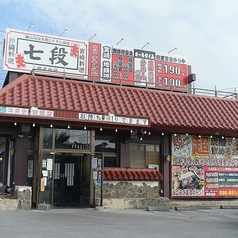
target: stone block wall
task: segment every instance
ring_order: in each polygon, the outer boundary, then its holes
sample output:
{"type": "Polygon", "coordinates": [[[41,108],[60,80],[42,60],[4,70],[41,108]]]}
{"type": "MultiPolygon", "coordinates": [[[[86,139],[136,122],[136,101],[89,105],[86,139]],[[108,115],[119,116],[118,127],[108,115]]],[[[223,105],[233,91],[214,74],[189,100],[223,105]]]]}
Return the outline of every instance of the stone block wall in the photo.
{"type": "Polygon", "coordinates": [[[19,202],[18,203],[18,209],[23,210],[29,210],[31,209],[32,201],[32,188],[28,186],[15,186],[14,195],[15,198],[18,198],[19,202]]]}
{"type": "Polygon", "coordinates": [[[147,206],[168,205],[170,203],[169,199],[159,196],[159,188],[158,181],[104,181],[102,190],[100,185],[96,185],[95,190],[95,204],[100,206],[101,205],[106,208],[124,209],[129,208],[146,208],[147,206]],[[103,194],[103,204],[101,204],[101,189],[103,194]]]}

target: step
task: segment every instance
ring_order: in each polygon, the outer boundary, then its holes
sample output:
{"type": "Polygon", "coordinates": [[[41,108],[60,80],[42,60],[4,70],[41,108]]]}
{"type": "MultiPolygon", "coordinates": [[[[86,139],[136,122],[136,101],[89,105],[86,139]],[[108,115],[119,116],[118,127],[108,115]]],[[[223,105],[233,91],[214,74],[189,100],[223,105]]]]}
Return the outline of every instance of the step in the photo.
{"type": "Polygon", "coordinates": [[[18,209],[19,199],[14,199],[4,198],[0,198],[0,210],[16,210],[18,209]]]}

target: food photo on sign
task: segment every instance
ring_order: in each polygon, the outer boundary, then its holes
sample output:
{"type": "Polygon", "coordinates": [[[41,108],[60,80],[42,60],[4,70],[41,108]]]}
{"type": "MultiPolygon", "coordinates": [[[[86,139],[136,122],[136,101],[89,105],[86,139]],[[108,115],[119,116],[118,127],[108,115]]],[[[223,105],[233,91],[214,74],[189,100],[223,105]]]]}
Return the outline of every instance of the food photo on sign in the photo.
{"type": "Polygon", "coordinates": [[[208,136],[177,135],[176,135],[174,135],[172,139],[172,168],[171,166],[172,174],[172,196],[191,196],[193,197],[210,196],[222,197],[227,196],[238,196],[238,157],[237,140],[232,138],[212,138],[208,136]]]}

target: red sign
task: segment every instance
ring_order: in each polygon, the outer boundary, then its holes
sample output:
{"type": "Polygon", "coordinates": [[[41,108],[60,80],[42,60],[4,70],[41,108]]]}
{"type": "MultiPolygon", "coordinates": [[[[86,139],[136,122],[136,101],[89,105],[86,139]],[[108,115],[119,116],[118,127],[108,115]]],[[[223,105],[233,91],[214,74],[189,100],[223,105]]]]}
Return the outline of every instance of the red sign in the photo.
{"type": "Polygon", "coordinates": [[[89,54],[88,71],[88,79],[91,80],[100,80],[101,58],[101,44],[92,42],[89,42],[89,54]]]}
{"type": "Polygon", "coordinates": [[[208,196],[227,197],[231,197],[238,196],[238,168],[234,167],[204,167],[204,173],[205,177],[204,186],[204,196],[208,196]]]}
{"type": "Polygon", "coordinates": [[[112,82],[120,84],[120,83],[128,85],[134,85],[134,58],[133,56],[129,56],[123,55],[113,54],[112,59],[112,82]]]}
{"type": "Polygon", "coordinates": [[[183,64],[178,64],[156,60],[156,82],[157,88],[167,89],[171,89],[177,91],[187,91],[188,89],[187,87],[188,81],[187,77],[188,73],[188,69],[187,65],[183,64]]]}

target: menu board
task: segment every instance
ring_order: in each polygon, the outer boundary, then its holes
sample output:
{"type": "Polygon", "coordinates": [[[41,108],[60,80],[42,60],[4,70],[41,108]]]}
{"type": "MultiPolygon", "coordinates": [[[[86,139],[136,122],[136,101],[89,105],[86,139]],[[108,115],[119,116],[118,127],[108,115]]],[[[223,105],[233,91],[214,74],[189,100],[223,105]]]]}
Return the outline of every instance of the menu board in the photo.
{"type": "Polygon", "coordinates": [[[171,186],[172,190],[171,193],[173,197],[238,197],[238,140],[234,138],[214,137],[204,136],[180,135],[173,135],[172,140],[172,164],[171,168],[172,172],[172,182],[171,186]]]}

